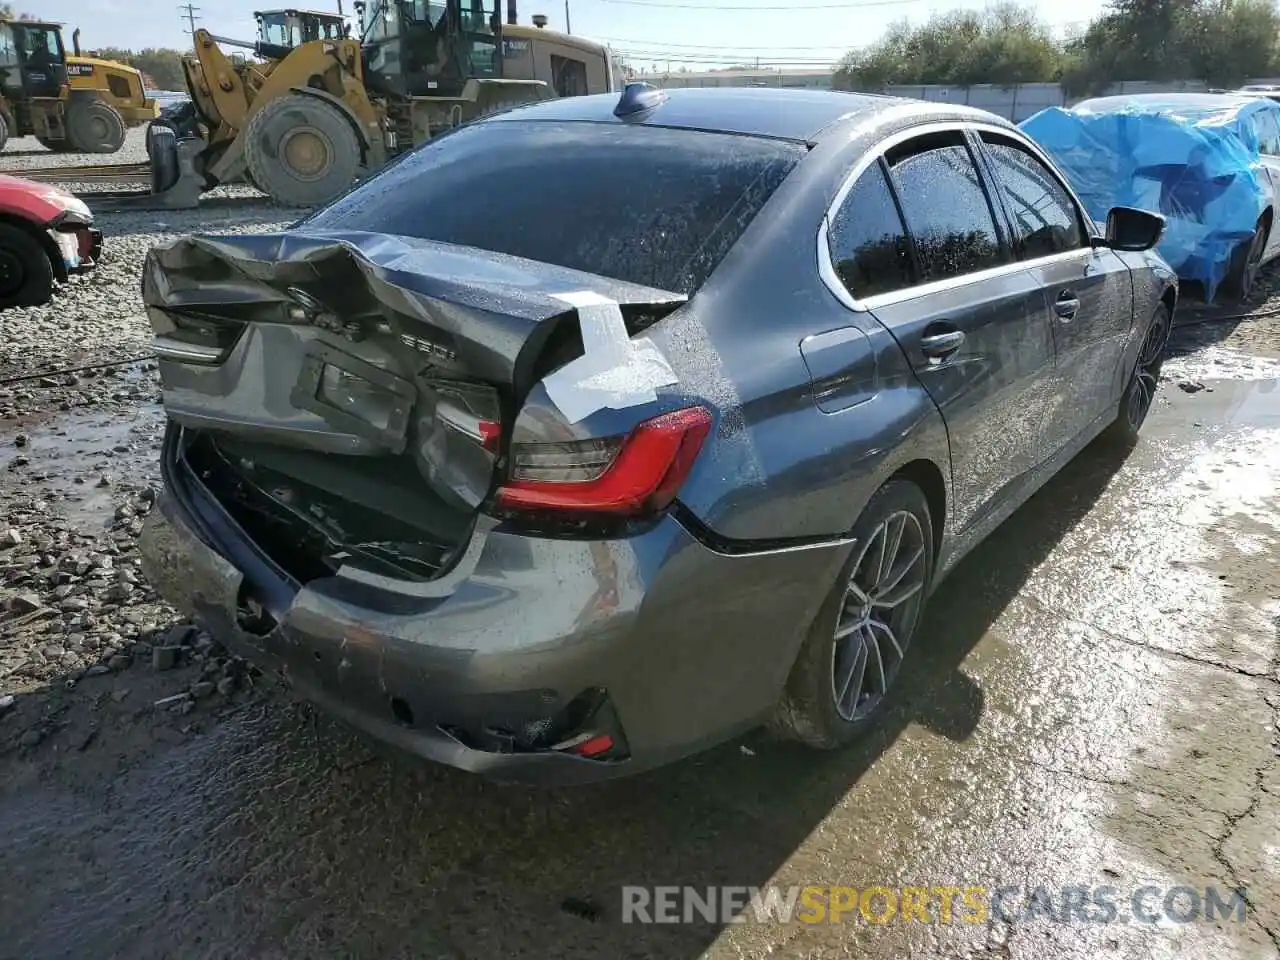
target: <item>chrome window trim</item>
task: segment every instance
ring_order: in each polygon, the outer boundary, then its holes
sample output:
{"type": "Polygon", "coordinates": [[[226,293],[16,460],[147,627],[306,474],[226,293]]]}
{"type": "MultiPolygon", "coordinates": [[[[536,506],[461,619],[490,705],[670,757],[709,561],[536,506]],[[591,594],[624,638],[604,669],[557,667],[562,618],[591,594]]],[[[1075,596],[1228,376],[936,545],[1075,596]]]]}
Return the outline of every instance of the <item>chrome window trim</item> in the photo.
{"type": "Polygon", "coordinates": [[[1075,204],[1077,215],[1089,238],[1096,236],[1092,229],[1094,223],[1077,196],[1042,150],[1017,129],[979,121],[965,120],[950,120],[925,123],[901,130],[882,138],[866,150],[843,180],[819,225],[816,238],[819,274],[825,286],[846,308],[861,312],[1037,267],[1094,254],[1092,244],[1035,259],[1018,261],[955,277],[914,285],[861,300],[851,294],[840,280],[831,257],[829,242],[829,226],[861,175],[889,149],[909,140],[934,133],[957,131],[988,132],[1004,136],[1024,147],[1042,162],[1075,204]]]}

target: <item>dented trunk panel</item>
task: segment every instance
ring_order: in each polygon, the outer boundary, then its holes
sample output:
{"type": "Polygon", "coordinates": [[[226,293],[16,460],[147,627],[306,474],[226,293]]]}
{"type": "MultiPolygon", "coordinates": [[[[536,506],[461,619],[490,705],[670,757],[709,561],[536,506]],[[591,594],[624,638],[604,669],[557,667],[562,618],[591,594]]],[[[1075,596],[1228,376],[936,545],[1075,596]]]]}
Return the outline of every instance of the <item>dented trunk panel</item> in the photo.
{"type": "Polygon", "coordinates": [[[548,351],[561,363],[582,350],[577,328],[562,328],[577,312],[564,298],[565,293],[587,294],[628,306],[670,311],[685,301],[681,295],[551,265],[465,247],[371,233],[284,233],[226,237],[190,236],[153,249],[144,268],[143,294],[157,337],[164,402],[170,418],[180,426],[328,454],[410,457],[432,489],[455,509],[473,511],[491,488],[498,450],[485,439],[479,423],[511,424],[527,392],[548,369],[548,351]]]}

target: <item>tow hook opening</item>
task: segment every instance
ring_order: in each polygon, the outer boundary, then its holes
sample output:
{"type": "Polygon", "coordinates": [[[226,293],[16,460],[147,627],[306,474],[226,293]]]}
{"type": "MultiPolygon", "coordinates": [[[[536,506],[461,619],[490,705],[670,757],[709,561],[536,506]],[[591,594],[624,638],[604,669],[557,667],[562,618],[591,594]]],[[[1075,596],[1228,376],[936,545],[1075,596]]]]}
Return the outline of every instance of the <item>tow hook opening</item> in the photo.
{"type": "Polygon", "coordinates": [[[397,723],[407,727],[414,727],[414,718],[412,710],[404,699],[397,697],[391,699],[391,707],[392,713],[397,723]]]}
{"type": "Polygon", "coordinates": [[[245,585],[242,585],[237,598],[236,618],[238,627],[247,633],[260,637],[265,637],[277,628],[278,622],[265,607],[250,595],[245,585]]]}
{"type": "MultiPolygon", "coordinates": [[[[563,708],[548,715],[529,717],[518,722],[509,720],[463,724],[441,722],[438,726],[441,730],[467,747],[491,753],[509,754],[560,753],[600,762],[619,761],[629,758],[629,748],[615,709],[607,691],[602,688],[588,688],[577,695],[563,708]]],[[[396,704],[401,703],[406,712],[409,706],[395,698],[391,707],[399,720],[396,704]]]]}

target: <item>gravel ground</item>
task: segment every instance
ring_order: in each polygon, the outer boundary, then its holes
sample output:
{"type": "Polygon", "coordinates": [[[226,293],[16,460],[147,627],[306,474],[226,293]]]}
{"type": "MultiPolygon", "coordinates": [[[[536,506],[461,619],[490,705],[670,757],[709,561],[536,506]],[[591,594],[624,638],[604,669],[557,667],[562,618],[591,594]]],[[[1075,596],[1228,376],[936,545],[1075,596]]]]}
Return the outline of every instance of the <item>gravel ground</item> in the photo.
{"type": "MultiPolygon", "coordinates": [[[[156,700],[162,728],[169,718],[186,718],[206,696],[220,701],[243,685],[244,664],[226,657],[210,638],[181,621],[143,582],[134,557],[135,539],[159,485],[157,449],[163,425],[155,367],[151,361],[95,366],[150,354],[150,332],[140,295],[140,269],[149,247],[192,232],[228,233],[278,229],[298,217],[264,202],[223,206],[216,197],[209,207],[193,211],[100,213],[97,219],[106,236],[105,254],[97,269],[62,286],[48,306],[5,311],[0,358],[0,709],[14,714],[0,729],[0,749],[30,750],[65,726],[78,685],[147,664],[147,676],[133,680],[130,700],[93,698],[88,730],[114,715],[131,724],[140,707],[148,718],[156,700]]],[[[34,168],[104,162],[102,156],[53,154],[28,138],[14,141],[0,158],[0,170],[18,174],[34,168]]],[[[146,159],[140,128],[110,162],[129,163],[146,159]]]]}

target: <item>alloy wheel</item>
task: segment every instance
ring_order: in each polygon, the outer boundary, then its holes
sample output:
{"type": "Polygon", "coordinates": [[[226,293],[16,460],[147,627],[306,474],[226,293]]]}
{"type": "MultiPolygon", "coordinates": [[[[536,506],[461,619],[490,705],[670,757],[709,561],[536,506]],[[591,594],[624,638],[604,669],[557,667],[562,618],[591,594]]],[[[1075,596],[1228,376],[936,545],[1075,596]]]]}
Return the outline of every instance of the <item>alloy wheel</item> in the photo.
{"type": "Polygon", "coordinates": [[[874,711],[896,677],[917,622],[928,573],[925,533],[915,513],[904,510],[891,514],[865,539],[846,588],[834,634],[831,676],[833,699],[840,718],[850,722],[859,721],[874,711]]]}
{"type": "Polygon", "coordinates": [[[1153,403],[1160,375],[1169,328],[1168,314],[1161,310],[1153,320],[1142,345],[1134,372],[1132,386],[1129,392],[1127,412],[1129,422],[1135,429],[1142,425],[1153,403]]]}

